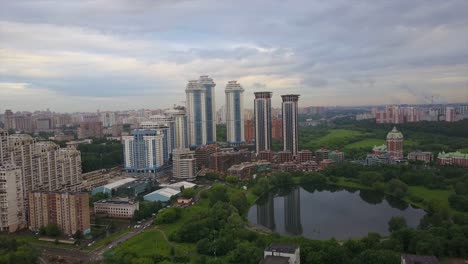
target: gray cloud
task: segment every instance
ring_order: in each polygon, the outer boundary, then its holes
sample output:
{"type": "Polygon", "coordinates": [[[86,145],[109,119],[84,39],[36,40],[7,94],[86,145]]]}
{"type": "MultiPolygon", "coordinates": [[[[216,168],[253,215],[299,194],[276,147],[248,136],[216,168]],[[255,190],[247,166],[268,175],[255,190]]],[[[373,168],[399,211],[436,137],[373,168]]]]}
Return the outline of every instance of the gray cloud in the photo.
{"type": "MultiPolygon", "coordinates": [[[[139,96],[140,104],[151,106],[173,104],[160,96],[149,99],[150,95],[157,93],[183,95],[185,82],[202,74],[210,74],[219,85],[218,102],[224,102],[222,89],[228,80],[238,79],[247,91],[266,88],[277,91],[296,91],[302,94],[301,99],[310,104],[361,104],[421,101],[420,91],[436,95],[448,101],[468,101],[468,92],[462,88],[468,83],[468,15],[468,2],[463,0],[367,1],[316,1],[272,2],[268,0],[241,2],[207,0],[193,1],[138,1],[116,0],[80,1],[47,1],[19,0],[15,1],[2,1],[0,12],[0,60],[6,63],[0,67],[0,83],[28,83],[28,89],[47,90],[58,94],[71,102],[77,97],[91,98],[98,97],[111,101],[124,96],[139,96]]],[[[68,104],[71,110],[81,107],[68,104]]]]}

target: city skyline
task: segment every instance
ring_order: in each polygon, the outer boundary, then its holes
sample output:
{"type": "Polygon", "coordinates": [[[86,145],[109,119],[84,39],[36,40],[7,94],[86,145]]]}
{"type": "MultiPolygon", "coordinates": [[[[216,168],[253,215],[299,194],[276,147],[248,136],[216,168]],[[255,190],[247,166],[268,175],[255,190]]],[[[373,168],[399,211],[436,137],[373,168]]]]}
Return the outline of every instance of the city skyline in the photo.
{"type": "MultiPolygon", "coordinates": [[[[93,109],[109,110],[151,108],[167,108],[180,103],[186,82],[197,76],[208,74],[219,84],[215,99],[218,109],[224,101],[222,88],[229,80],[236,80],[244,86],[246,99],[258,91],[268,90],[276,94],[300,94],[303,105],[359,105],[405,103],[428,103],[432,97],[439,103],[468,102],[468,54],[467,43],[468,18],[463,11],[468,9],[468,2],[464,1],[406,1],[350,3],[346,1],[281,3],[271,5],[266,2],[249,3],[249,10],[240,9],[244,5],[212,1],[144,1],[137,3],[122,0],[85,2],[65,1],[4,1],[0,13],[0,59],[3,63],[0,72],[0,110],[10,109],[32,110],[48,108],[58,112],[72,112],[93,109]]],[[[273,97],[272,105],[280,105],[281,98],[273,97]]],[[[252,108],[252,100],[246,100],[246,108],[252,108]]]]}

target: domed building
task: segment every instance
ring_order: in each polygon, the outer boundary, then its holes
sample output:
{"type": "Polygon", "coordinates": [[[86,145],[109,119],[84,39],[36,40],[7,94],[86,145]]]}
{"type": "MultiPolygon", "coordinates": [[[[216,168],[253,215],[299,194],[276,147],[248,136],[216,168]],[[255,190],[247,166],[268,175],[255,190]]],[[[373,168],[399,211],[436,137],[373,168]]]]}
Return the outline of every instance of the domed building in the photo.
{"type": "Polygon", "coordinates": [[[403,141],[404,139],[403,134],[394,127],[387,135],[386,141],[387,143],[387,151],[392,158],[393,159],[403,159],[403,141]]]}

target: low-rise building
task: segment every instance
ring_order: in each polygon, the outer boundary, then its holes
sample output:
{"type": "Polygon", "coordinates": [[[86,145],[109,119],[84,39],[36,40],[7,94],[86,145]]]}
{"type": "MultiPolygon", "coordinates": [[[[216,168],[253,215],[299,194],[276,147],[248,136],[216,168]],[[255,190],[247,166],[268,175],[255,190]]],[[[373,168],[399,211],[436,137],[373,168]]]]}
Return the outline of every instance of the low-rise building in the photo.
{"type": "Polygon", "coordinates": [[[327,149],[322,148],[315,151],[316,162],[318,163],[325,159],[328,159],[329,150],[327,149]]]}
{"type": "Polygon", "coordinates": [[[329,158],[337,163],[342,163],[344,160],[344,152],[336,150],[332,150],[334,151],[329,152],[329,158]]]}
{"type": "Polygon", "coordinates": [[[453,152],[447,153],[443,152],[438,154],[437,161],[438,164],[443,165],[455,165],[459,166],[468,167],[468,154],[466,154],[456,151],[458,152],[453,152]]]}
{"type": "Polygon", "coordinates": [[[125,178],[107,184],[102,186],[97,187],[92,190],[92,195],[94,195],[98,193],[106,193],[110,195],[112,194],[112,190],[117,190],[118,188],[128,184],[136,181],[136,179],[134,178],[125,178]]]}
{"type": "Polygon", "coordinates": [[[325,159],[321,161],[319,167],[320,169],[324,169],[330,165],[335,163],[335,161],[330,159],[325,159]]]}
{"type": "Polygon", "coordinates": [[[439,260],[434,256],[424,256],[407,254],[403,254],[402,256],[401,254],[401,264],[440,264],[439,260]]]}
{"type": "Polygon", "coordinates": [[[239,164],[231,166],[228,170],[228,174],[234,176],[238,177],[241,180],[245,179],[249,179],[255,174],[259,172],[267,171],[271,170],[271,163],[266,161],[258,161],[256,162],[246,162],[239,164]]]}
{"type": "Polygon", "coordinates": [[[293,156],[291,151],[281,151],[277,153],[276,162],[279,163],[284,163],[291,162],[293,160],[293,156]]]}
{"type": "Polygon", "coordinates": [[[100,214],[110,218],[132,219],[136,210],[139,210],[139,203],[132,200],[126,199],[114,199],[110,200],[105,200],[99,201],[94,203],[94,210],[95,214],[100,214]]]}
{"type": "Polygon", "coordinates": [[[174,196],[180,193],[182,191],[169,188],[163,188],[158,190],[157,190],[144,196],[144,200],[147,201],[157,201],[166,202],[170,200],[172,196],[174,196]]]}
{"type": "Polygon", "coordinates": [[[309,150],[302,150],[298,152],[296,160],[301,163],[314,160],[313,159],[313,152],[309,150]]]}
{"type": "Polygon", "coordinates": [[[296,264],[300,264],[300,249],[298,245],[290,244],[277,243],[273,243],[264,250],[264,260],[262,263],[266,264],[273,263],[281,263],[296,264]],[[287,259],[287,262],[283,262],[287,259]]]}
{"type": "Polygon", "coordinates": [[[391,162],[391,158],[389,154],[388,153],[384,153],[382,154],[368,154],[366,157],[364,164],[370,166],[385,164],[390,164],[391,162]]]}
{"type": "Polygon", "coordinates": [[[81,186],[82,190],[89,191],[90,191],[94,188],[105,185],[112,179],[118,175],[120,171],[120,167],[118,167],[108,170],[105,169],[92,171],[87,173],[82,174],[83,181],[81,182],[81,186]]]}
{"type": "Polygon", "coordinates": [[[433,156],[432,152],[427,152],[417,151],[413,151],[415,152],[410,152],[408,155],[408,160],[421,161],[428,163],[432,161],[433,160],[433,156]]]}
{"type": "Polygon", "coordinates": [[[263,150],[259,152],[257,156],[257,160],[261,160],[269,162],[273,162],[273,152],[270,150],[263,150]]]}

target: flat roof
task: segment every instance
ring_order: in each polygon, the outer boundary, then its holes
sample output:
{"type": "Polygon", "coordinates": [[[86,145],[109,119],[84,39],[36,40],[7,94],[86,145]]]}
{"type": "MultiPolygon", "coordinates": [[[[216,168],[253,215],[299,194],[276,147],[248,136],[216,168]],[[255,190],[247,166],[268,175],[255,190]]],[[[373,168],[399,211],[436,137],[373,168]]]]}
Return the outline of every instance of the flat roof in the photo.
{"type": "Polygon", "coordinates": [[[181,187],[184,187],[184,189],[192,188],[196,186],[196,184],[185,181],[180,181],[182,182],[177,182],[172,184],[166,185],[160,185],[163,187],[179,190],[180,190],[181,187]]]}
{"type": "Polygon", "coordinates": [[[299,246],[294,244],[278,243],[271,243],[270,246],[265,249],[265,251],[274,252],[293,253],[295,252],[298,247],[299,246]]]}
{"type": "Polygon", "coordinates": [[[406,264],[440,264],[439,260],[434,256],[423,256],[417,255],[405,254],[401,257],[405,260],[406,264]]]}
{"type": "Polygon", "coordinates": [[[169,198],[180,193],[180,191],[169,188],[163,188],[158,190],[157,190],[149,194],[145,195],[145,197],[148,196],[150,196],[154,194],[158,194],[169,198]]]}
{"type": "Polygon", "coordinates": [[[125,179],[118,180],[114,182],[107,184],[101,187],[109,189],[114,189],[128,183],[136,181],[136,179],[132,178],[123,178],[125,179]]]}

